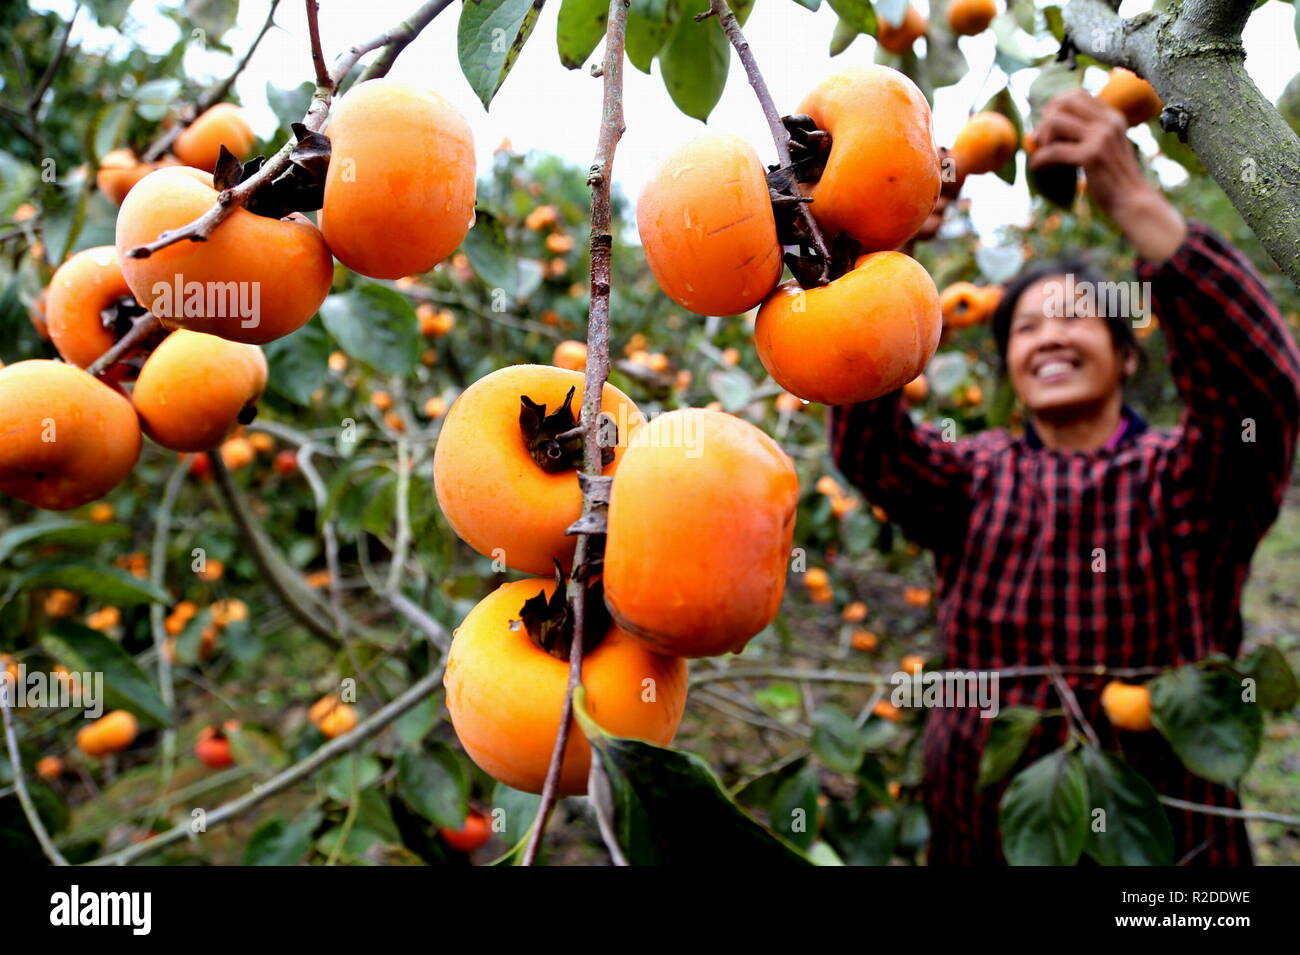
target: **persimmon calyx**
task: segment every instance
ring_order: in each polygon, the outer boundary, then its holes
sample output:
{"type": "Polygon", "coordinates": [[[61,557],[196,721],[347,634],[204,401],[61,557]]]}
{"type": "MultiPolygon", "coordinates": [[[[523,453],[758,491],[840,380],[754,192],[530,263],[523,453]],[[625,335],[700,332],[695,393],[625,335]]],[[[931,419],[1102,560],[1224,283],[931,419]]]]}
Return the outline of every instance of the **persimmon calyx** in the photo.
{"type": "MultiPolygon", "coordinates": [[[[544,590],[526,600],[520,611],[519,623],[524,626],[531,640],[546,653],[568,663],[573,639],[573,615],[567,597],[565,575],[557,563],[556,570],[556,586],[548,600],[544,590]]],[[[583,642],[584,656],[597,647],[612,623],[606,609],[600,581],[588,585],[584,609],[586,637],[583,642]]]]}
{"type": "MultiPolygon", "coordinates": [[[[332,151],[331,139],[321,133],[311,131],[298,122],[290,126],[298,141],[289,153],[289,165],[272,180],[263,184],[250,195],[244,206],[250,212],[268,218],[281,219],[293,213],[319,210],[324,204],[324,186],[332,151]]],[[[256,156],[242,163],[222,144],[213,175],[213,184],[219,193],[233,188],[256,174],[267,162],[266,156],[256,156]]]]}
{"type": "MultiPolygon", "coordinates": [[[[520,395],[520,430],[526,447],[533,460],[544,472],[551,474],[581,470],[583,463],[583,438],[572,410],[572,402],[577,386],[570,388],[563,403],[554,411],[548,414],[545,404],[539,404],[526,395],[520,395]]],[[[598,436],[602,466],[608,466],[614,459],[614,446],[617,442],[617,427],[607,416],[603,416],[598,436]],[[613,427],[615,434],[613,441],[607,441],[607,430],[613,427]]]]}

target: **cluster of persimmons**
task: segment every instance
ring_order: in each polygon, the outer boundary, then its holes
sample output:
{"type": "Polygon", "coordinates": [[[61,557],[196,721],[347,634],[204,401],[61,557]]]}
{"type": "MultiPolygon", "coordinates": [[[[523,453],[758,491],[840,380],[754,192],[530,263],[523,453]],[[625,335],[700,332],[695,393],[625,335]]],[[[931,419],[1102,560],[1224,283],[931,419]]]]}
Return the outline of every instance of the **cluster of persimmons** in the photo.
{"type": "Polygon", "coordinates": [[[142,255],[131,253],[171,230],[181,230],[213,208],[219,197],[212,175],[223,147],[238,161],[249,156],[255,137],[237,107],[223,103],[203,113],[174,139],[174,158],[146,164],[124,150],[106,156],[96,180],[102,192],[119,203],[115,245],[83,250],[60,264],[43,296],[40,318],[63,362],[32,359],[0,369],[0,489],[38,507],[64,511],[104,496],[133,469],[145,435],[163,447],[184,453],[214,450],[252,413],[267,384],[268,367],[260,345],[290,334],[312,318],[331,288],[335,258],[360,275],[389,279],[429,270],[458,247],[472,223],[476,189],[472,134],[465,120],[436,93],[381,78],[359,84],[340,99],[325,127],[332,149],[317,226],[297,212],[278,219],[237,206],[204,241],[183,240],[142,255]],[[163,328],[93,376],[85,371],[118,342],[147,311],[158,318],[163,328]],[[414,167],[402,157],[415,154],[427,160],[414,167]]]}

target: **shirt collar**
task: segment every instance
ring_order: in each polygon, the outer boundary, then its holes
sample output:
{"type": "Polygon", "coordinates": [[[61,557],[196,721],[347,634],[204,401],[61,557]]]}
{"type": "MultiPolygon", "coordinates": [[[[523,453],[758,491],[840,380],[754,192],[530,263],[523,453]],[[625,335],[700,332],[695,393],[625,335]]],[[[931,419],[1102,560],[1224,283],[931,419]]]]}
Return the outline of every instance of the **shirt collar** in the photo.
{"type": "MultiPolygon", "coordinates": [[[[1144,418],[1129,406],[1123,405],[1121,411],[1121,421],[1117,431],[1119,438],[1113,437],[1107,442],[1107,446],[1101,450],[1113,449],[1128,440],[1136,437],[1148,429],[1148,425],[1144,418]]],[[[1024,439],[1027,446],[1032,449],[1039,450],[1045,447],[1031,422],[1026,422],[1025,427],[1024,439]]]]}

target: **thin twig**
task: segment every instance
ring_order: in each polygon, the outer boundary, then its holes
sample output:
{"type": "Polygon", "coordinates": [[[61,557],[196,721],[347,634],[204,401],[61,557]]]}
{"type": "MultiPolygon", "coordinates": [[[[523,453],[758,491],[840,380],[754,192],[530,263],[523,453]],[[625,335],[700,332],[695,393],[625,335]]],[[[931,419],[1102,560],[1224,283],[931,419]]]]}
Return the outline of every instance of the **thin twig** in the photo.
{"type": "Polygon", "coordinates": [[[1101,743],[1095,731],[1086,717],[1073,691],[1059,671],[1054,670],[1049,676],[1053,683],[1070,719],[1079,725],[1091,745],[1097,748],[1101,748],[1101,743]]]}
{"type": "Polygon", "coordinates": [[[162,329],[161,321],[151,313],[146,313],[135,320],[130,330],[86,369],[89,374],[97,377],[107,371],[118,362],[126,357],[142,343],[162,329]]]}
{"type": "Polygon", "coordinates": [[[1274,822],[1290,826],[1300,826],[1300,817],[1266,811],[1237,809],[1200,804],[1162,795],[1157,797],[1160,803],[1179,809],[1203,814],[1244,820],[1274,822]]]}
{"type": "MultiPolygon", "coordinates": [[[[181,458],[167,480],[155,520],[155,529],[151,547],[149,576],[151,584],[157,589],[163,589],[165,577],[164,571],[167,545],[171,530],[171,519],[176,499],[190,469],[189,459],[181,458]]],[[[150,605],[149,614],[152,638],[157,658],[159,692],[165,707],[169,713],[174,711],[174,688],[171,661],[165,649],[167,638],[164,606],[156,602],[150,605]]],[[[175,764],[176,750],[176,729],[170,722],[164,729],[162,740],[163,769],[161,775],[160,790],[165,791],[169,785],[175,764]]]]}
{"type": "MultiPolygon", "coordinates": [[[[766,119],[776,148],[781,168],[791,170],[793,181],[792,160],[790,152],[790,134],[783,123],[749,45],[733,12],[725,0],[710,0],[710,14],[718,16],[722,29],[736,51],[766,119]]],[[[800,203],[799,212],[812,243],[821,260],[820,285],[828,284],[831,256],[823,235],[812,214],[809,203],[800,203]]],[[[794,188],[802,193],[799,183],[794,181],[794,188]]]]}
{"type": "MultiPolygon", "coordinates": [[[[296,142],[288,141],[250,177],[231,188],[220,192],[214,205],[193,221],[175,229],[165,231],[151,242],[129,249],[126,254],[133,258],[146,258],[160,250],[181,241],[206,241],[217,227],[237,209],[245,205],[256,191],[274,179],[289,166],[291,154],[296,142]]],[[[404,39],[409,44],[408,31],[412,29],[416,35],[445,7],[445,0],[429,0],[409,20],[364,43],[353,46],[335,60],[326,83],[317,85],[301,125],[311,132],[320,132],[329,114],[331,102],[343,81],[362,56],[378,48],[404,39]]]]}
{"type": "Polygon", "coordinates": [[[19,798],[22,810],[35,837],[46,857],[55,865],[66,866],[68,862],[53,843],[41,819],[27,787],[9,702],[10,691],[17,685],[0,671],[0,711],[3,715],[4,730],[14,787],[19,798]]]}
{"type": "MultiPolygon", "coordinates": [[[[336,758],[355,749],[406,712],[423,701],[441,685],[443,667],[439,666],[349,732],[329,741],[305,758],[244,795],[221,806],[206,814],[206,831],[239,816],[311,775],[336,758]]],[[[183,840],[192,834],[188,821],[144,842],[94,860],[91,865],[125,865],[183,840]]]]}
{"type": "Polygon", "coordinates": [[[74,8],[68,19],[64,33],[55,54],[32,94],[28,106],[28,111],[35,123],[43,97],[50,87],[66,55],[74,24],[81,7],[79,2],[74,8]]]}
{"type": "MultiPolygon", "coordinates": [[[[418,14],[390,32],[391,37],[384,47],[383,51],[366,70],[360,78],[362,82],[386,76],[397,57],[418,34],[423,27],[418,21],[418,14]]],[[[451,0],[437,0],[432,11],[429,15],[429,19],[435,17],[446,7],[450,5],[451,0]]],[[[425,12],[423,7],[421,13],[425,12]]]]}
{"type": "Polygon", "coordinates": [[[325,61],[321,43],[318,19],[319,7],[318,0],[305,0],[306,11],[310,40],[312,59],[318,86],[327,86],[330,82],[330,73],[325,61]]]}
{"type": "MultiPolygon", "coordinates": [[[[775,679],[797,681],[834,682],[865,685],[888,685],[895,681],[897,673],[876,674],[863,672],[828,670],[808,670],[797,667],[747,667],[719,668],[694,673],[689,680],[691,686],[720,681],[738,681],[775,679]]],[[[1114,668],[1098,667],[1072,667],[1026,666],[998,669],[942,670],[927,670],[926,674],[945,675],[995,674],[1000,678],[1013,678],[1049,676],[1054,672],[1070,675],[1101,677],[1136,677],[1156,675],[1165,671],[1159,667],[1114,668]]]]}
{"type": "MultiPolygon", "coordinates": [[[[584,429],[583,472],[590,477],[599,477],[603,470],[603,457],[598,435],[603,388],[610,372],[608,350],[612,244],[611,225],[611,187],[614,156],[625,126],[622,103],[622,81],[628,0],[610,0],[602,75],[603,89],[602,121],[595,158],[587,180],[592,193],[590,242],[591,280],[587,343],[588,355],[580,420],[584,429]]],[[[551,811],[558,798],[560,779],[572,721],[574,691],[581,682],[587,584],[585,571],[592,535],[579,533],[567,591],[573,619],[569,679],[554,747],[537,814],[520,864],[531,865],[535,861],[551,811]]],[[[593,753],[590,772],[604,786],[602,761],[593,753]]],[[[596,506],[589,489],[584,494],[583,517],[590,516],[596,506]]]]}
{"type": "Polygon", "coordinates": [[[397,529],[385,589],[387,593],[396,592],[400,587],[403,568],[406,561],[411,535],[409,511],[411,457],[409,445],[403,438],[397,441],[398,454],[395,503],[397,529]]]}
{"type": "Polygon", "coordinates": [[[339,649],[343,642],[323,614],[320,599],[304,582],[255,523],[221,458],[220,451],[208,451],[208,459],[222,500],[231,514],[252,557],[269,585],[296,619],[313,635],[334,649],[339,649]]]}

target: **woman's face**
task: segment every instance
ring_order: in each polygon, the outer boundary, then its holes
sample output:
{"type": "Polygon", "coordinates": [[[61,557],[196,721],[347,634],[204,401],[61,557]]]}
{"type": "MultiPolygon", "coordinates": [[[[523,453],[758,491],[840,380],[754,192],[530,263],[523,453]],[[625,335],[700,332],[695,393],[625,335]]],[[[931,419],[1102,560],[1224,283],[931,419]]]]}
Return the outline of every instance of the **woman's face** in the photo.
{"type": "Polygon", "coordinates": [[[1098,316],[1093,302],[1085,296],[1073,296],[1074,286],[1063,276],[1049,276],[1025,289],[1017,303],[1010,325],[1007,349],[1007,367],[1014,390],[1031,413],[1043,415],[1067,413],[1102,404],[1121,388],[1122,381],[1136,369],[1136,355],[1117,353],[1106,320],[1098,316]]]}

